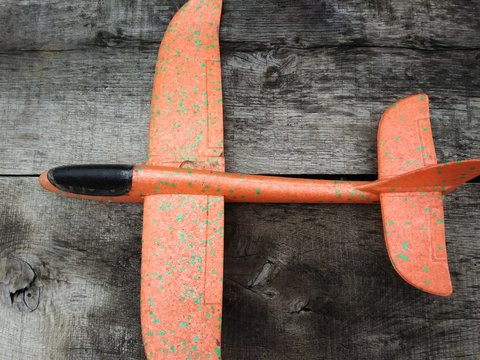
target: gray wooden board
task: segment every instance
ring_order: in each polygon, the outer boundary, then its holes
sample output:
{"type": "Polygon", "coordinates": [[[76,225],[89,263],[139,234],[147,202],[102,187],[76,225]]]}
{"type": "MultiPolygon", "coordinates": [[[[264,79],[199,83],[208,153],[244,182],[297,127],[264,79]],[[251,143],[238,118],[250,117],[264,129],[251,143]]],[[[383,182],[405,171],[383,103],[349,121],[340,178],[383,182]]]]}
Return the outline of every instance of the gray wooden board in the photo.
{"type": "MultiPolygon", "coordinates": [[[[454,288],[453,297],[443,298],[422,293],[402,281],[389,263],[383,240],[379,205],[259,205],[239,204],[226,206],[225,271],[222,350],[224,359],[474,359],[480,352],[480,279],[478,235],[480,231],[480,184],[468,184],[447,198],[446,205],[447,244],[454,288]]],[[[117,204],[86,202],[58,197],[41,190],[34,178],[0,178],[0,270],[11,274],[0,282],[0,359],[144,359],[139,314],[140,263],[142,208],[140,204],[117,204]]]]}
{"type": "MultiPolygon", "coordinates": [[[[90,203],[58,198],[39,189],[35,177],[15,177],[35,174],[53,166],[72,163],[136,163],[145,160],[149,101],[158,44],[168,22],[184,0],[79,0],[74,3],[51,0],[0,1],[0,272],[0,359],[143,359],[138,303],[142,206],[138,205],[90,203]]],[[[225,1],[221,33],[227,167],[229,171],[278,174],[336,174],[371,175],[376,173],[376,128],[382,112],[395,100],[416,92],[427,92],[431,98],[432,124],[439,161],[480,156],[480,4],[475,1],[319,1],[315,0],[225,1]]],[[[451,299],[426,295],[404,283],[390,266],[383,242],[379,207],[347,205],[227,205],[226,214],[223,359],[443,359],[475,359],[480,352],[480,295],[479,184],[468,184],[447,198],[446,215],[448,249],[455,291],[451,299]]]]}
{"type": "MultiPolygon", "coordinates": [[[[249,0],[245,2],[226,1],[221,32],[225,114],[225,137],[227,166],[230,171],[285,174],[376,174],[375,144],[377,123],[383,111],[392,101],[422,90],[432,96],[433,124],[440,160],[479,156],[479,106],[480,7],[476,2],[420,1],[392,3],[385,1],[318,2],[313,0],[264,2],[249,0]]],[[[3,130],[0,134],[0,174],[35,174],[48,167],[69,163],[108,162],[142,162],[146,155],[146,138],[152,77],[158,45],[166,25],[183,1],[78,1],[74,4],[55,1],[8,1],[0,2],[0,111],[3,130]]]]}
{"type": "MultiPolygon", "coordinates": [[[[376,174],[376,132],[381,113],[396,100],[416,92],[425,91],[431,95],[432,124],[440,162],[480,156],[480,68],[478,64],[480,51],[444,51],[426,52],[407,49],[361,48],[294,49],[285,48],[271,51],[226,51],[223,55],[223,70],[225,123],[225,153],[228,170],[240,172],[290,174],[376,174]]],[[[0,54],[0,111],[2,122],[0,137],[0,174],[35,174],[49,167],[73,163],[141,163],[146,158],[149,104],[157,45],[152,45],[150,49],[97,49],[54,52],[27,52],[0,54]]]]}
{"type": "MultiPolygon", "coordinates": [[[[479,22],[480,4],[474,0],[458,0],[454,2],[447,0],[418,0],[402,1],[368,0],[327,1],[311,0],[278,0],[260,1],[254,0],[230,1],[224,0],[221,36],[224,42],[264,48],[285,45],[300,47],[335,46],[371,46],[404,47],[424,49],[456,48],[461,49],[480,49],[479,22]]],[[[111,0],[107,1],[79,0],[74,3],[55,0],[5,0],[0,3],[0,33],[4,34],[0,40],[1,50],[59,50],[95,46],[124,46],[158,44],[159,33],[164,31],[171,18],[186,0],[111,0]]]]}

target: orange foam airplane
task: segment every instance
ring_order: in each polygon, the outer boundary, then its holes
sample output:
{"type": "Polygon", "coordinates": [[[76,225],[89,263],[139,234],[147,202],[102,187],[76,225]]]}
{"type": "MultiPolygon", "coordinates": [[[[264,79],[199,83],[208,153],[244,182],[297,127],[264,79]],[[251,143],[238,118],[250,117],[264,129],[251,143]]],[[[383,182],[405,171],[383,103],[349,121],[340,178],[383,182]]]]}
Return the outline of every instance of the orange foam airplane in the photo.
{"type": "Polygon", "coordinates": [[[446,252],[443,197],[461,184],[480,175],[480,159],[437,164],[430,122],[428,97],[424,94],[415,95],[399,101],[389,108],[382,117],[378,133],[378,157],[379,179],[373,182],[333,181],[232,174],[224,173],[222,93],[219,36],[222,0],[189,0],[170,22],[160,47],[155,73],[151,110],[148,159],[145,164],[133,166],[117,165],[89,165],[57,167],[41,174],[40,183],[45,189],[70,197],[92,200],[144,203],[143,237],[141,275],[141,322],[146,354],[148,359],[220,359],[221,344],[224,214],[224,202],[303,203],[381,203],[387,249],[393,266],[404,280],[421,290],[446,297],[452,292],[446,252]]]}

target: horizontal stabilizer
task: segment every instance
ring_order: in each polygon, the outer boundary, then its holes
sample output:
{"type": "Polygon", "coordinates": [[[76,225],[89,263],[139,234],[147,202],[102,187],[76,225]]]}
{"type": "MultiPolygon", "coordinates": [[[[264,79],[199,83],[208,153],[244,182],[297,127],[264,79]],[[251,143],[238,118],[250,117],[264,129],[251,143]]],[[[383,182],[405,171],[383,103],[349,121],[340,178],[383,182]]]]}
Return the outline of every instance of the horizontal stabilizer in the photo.
{"type": "Polygon", "coordinates": [[[440,192],[431,192],[429,193],[389,193],[380,195],[383,222],[385,239],[390,259],[394,267],[400,276],[411,285],[429,293],[444,296],[450,295],[452,291],[446,248],[443,205],[443,201],[440,192]]]}
{"type": "Polygon", "coordinates": [[[430,122],[429,105],[428,95],[424,94],[417,94],[398,101],[385,112],[380,121],[378,132],[378,165],[379,179],[383,179],[409,172],[426,166],[433,165],[437,163],[433,139],[430,122]]]}
{"type": "Polygon", "coordinates": [[[396,270],[403,279],[412,285],[427,292],[443,296],[451,295],[452,290],[446,250],[443,202],[444,196],[462,184],[480,175],[480,159],[452,162],[445,164],[437,164],[430,120],[428,95],[417,94],[398,101],[385,112],[380,122],[378,133],[378,166],[379,180],[359,187],[359,190],[376,194],[380,197],[386,244],[389,256],[396,270]]]}

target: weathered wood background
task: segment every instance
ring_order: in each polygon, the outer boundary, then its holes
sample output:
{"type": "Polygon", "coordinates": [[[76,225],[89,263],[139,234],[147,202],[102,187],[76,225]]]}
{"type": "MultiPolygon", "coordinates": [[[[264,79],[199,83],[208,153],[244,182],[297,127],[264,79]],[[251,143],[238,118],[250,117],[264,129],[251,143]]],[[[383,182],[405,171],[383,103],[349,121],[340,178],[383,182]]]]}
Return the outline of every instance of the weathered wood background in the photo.
{"type": "MultiPolygon", "coordinates": [[[[2,0],[0,4],[0,359],[144,359],[139,320],[139,286],[141,205],[87,203],[57,197],[40,190],[35,176],[46,168],[71,163],[140,163],[145,159],[150,93],[156,54],[164,29],[184,0],[2,0]]],[[[376,172],[376,131],[379,118],[391,101],[422,90],[430,95],[433,132],[440,162],[480,156],[480,1],[415,0],[399,2],[384,0],[297,0],[241,1],[225,0],[221,32],[224,93],[226,156],[228,171],[279,174],[345,176],[373,179],[376,172]]],[[[446,204],[446,225],[449,257],[455,292],[450,299],[426,295],[404,283],[390,266],[383,241],[379,206],[227,205],[226,213],[223,359],[480,359],[480,184],[474,181],[448,197],[446,204]]]]}

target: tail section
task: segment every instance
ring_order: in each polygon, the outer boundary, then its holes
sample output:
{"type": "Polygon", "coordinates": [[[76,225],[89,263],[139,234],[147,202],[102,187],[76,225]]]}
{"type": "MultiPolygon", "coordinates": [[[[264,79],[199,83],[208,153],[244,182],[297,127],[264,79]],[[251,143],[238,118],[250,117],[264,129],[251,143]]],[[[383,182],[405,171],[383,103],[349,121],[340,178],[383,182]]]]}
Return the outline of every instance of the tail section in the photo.
{"type": "Polygon", "coordinates": [[[446,250],[443,205],[444,196],[465,182],[480,175],[480,159],[437,164],[431,129],[427,94],[418,94],[399,101],[386,111],[381,120],[378,133],[378,154],[379,180],[360,188],[361,190],[379,194],[384,225],[384,232],[388,253],[394,268],[405,281],[422,290],[436,295],[447,296],[451,294],[452,290],[446,250]]]}

